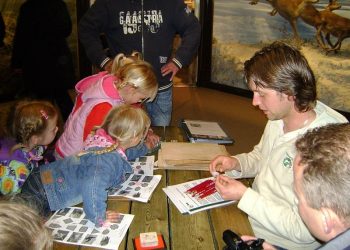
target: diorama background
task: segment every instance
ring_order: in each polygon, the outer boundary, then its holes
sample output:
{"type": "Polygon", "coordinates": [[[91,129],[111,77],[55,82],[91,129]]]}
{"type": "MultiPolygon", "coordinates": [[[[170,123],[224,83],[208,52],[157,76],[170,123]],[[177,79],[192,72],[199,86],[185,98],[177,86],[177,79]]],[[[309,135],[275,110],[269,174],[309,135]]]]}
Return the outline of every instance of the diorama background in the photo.
{"type": "MultiPolygon", "coordinates": [[[[244,61],[250,58],[254,53],[265,45],[277,40],[291,41],[292,35],[289,23],[277,13],[274,17],[268,14],[273,9],[267,1],[262,0],[256,5],[249,5],[250,0],[214,0],[213,44],[212,51],[212,82],[237,88],[247,89],[242,77],[244,61]]],[[[350,112],[350,66],[350,39],[345,39],[340,52],[336,54],[332,53],[327,54],[318,47],[315,38],[315,29],[299,20],[298,25],[298,30],[305,43],[301,45],[301,49],[314,71],[318,81],[318,91],[319,99],[334,108],[345,111],[350,112]]],[[[21,84],[13,76],[10,66],[13,36],[15,31],[17,17],[20,6],[26,0],[0,0],[0,9],[6,25],[5,48],[0,50],[0,96],[12,98],[21,84]]],[[[65,0],[71,15],[73,30],[68,40],[75,66],[77,79],[79,78],[77,29],[76,4],[76,0],[65,0]]],[[[333,12],[350,19],[350,0],[337,0],[342,6],[342,9],[333,12]]],[[[314,6],[321,11],[328,3],[328,0],[322,0],[314,6]]]]}
{"type": "MultiPolygon", "coordinates": [[[[288,42],[293,43],[293,34],[289,22],[277,13],[274,17],[269,15],[273,7],[266,1],[262,0],[256,5],[249,4],[250,0],[214,0],[212,63],[211,81],[220,84],[243,89],[247,89],[243,79],[243,63],[248,59],[258,50],[264,46],[278,40],[282,40],[288,42]]],[[[337,54],[331,53],[326,54],[322,49],[318,47],[315,37],[315,28],[305,23],[299,19],[297,27],[300,36],[304,42],[300,45],[300,49],[308,60],[310,65],[314,72],[318,82],[317,88],[319,99],[333,108],[349,112],[350,108],[350,38],[344,40],[341,49],[337,54]]],[[[334,13],[350,19],[350,1],[346,0],[337,0],[343,6],[334,13]]],[[[328,0],[321,0],[314,6],[319,10],[323,10],[328,3],[328,0]]]]}

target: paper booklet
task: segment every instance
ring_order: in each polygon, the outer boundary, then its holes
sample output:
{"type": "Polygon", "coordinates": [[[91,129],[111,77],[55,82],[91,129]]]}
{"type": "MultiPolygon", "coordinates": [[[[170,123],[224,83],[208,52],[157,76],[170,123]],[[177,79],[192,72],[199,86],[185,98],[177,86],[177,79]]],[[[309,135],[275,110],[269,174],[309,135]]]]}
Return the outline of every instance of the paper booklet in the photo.
{"type": "Polygon", "coordinates": [[[177,208],[182,214],[194,214],[194,213],[206,210],[231,204],[236,201],[228,201],[223,199],[216,191],[212,194],[203,198],[198,197],[200,196],[192,196],[192,194],[186,191],[203,182],[207,180],[212,180],[215,178],[211,177],[209,178],[200,179],[184,183],[163,188],[163,190],[169,198],[174,204],[177,208]]]}
{"type": "Polygon", "coordinates": [[[130,174],[126,174],[126,181],[120,184],[119,186],[108,189],[108,197],[121,197],[146,203],[149,201],[153,192],[159,183],[161,179],[162,175],[148,175],[130,174]]]}
{"type": "Polygon", "coordinates": [[[144,156],[136,158],[135,161],[129,161],[129,162],[131,165],[135,174],[148,175],[150,176],[153,175],[154,165],[155,156],[153,155],[149,156],[144,156]]]}
{"type": "Polygon", "coordinates": [[[198,120],[194,120],[182,119],[181,126],[184,130],[190,142],[196,143],[198,142],[202,142],[222,144],[230,144],[234,143],[234,140],[228,136],[217,122],[206,121],[198,120]]]}
{"type": "Polygon", "coordinates": [[[126,233],[133,219],[134,215],[128,214],[120,214],[120,220],[116,223],[111,223],[107,226],[99,227],[95,227],[93,223],[86,218],[82,208],[78,207],[69,207],[67,208],[56,211],[45,224],[49,228],[52,230],[54,241],[70,244],[109,249],[118,249],[118,248],[126,233]]]}
{"type": "Polygon", "coordinates": [[[185,142],[161,142],[161,148],[158,153],[158,158],[157,167],[165,169],[192,170],[201,170],[208,171],[210,162],[218,155],[229,155],[224,145],[221,145],[209,143],[194,143],[196,144],[185,142]]]}

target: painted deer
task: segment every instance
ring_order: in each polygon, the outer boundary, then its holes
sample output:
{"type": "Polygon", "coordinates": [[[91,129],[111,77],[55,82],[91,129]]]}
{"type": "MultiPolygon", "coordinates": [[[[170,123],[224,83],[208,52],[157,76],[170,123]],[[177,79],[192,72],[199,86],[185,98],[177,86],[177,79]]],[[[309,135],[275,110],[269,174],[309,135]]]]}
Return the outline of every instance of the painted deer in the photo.
{"type": "Polygon", "coordinates": [[[328,6],[326,6],[324,10],[320,11],[319,11],[311,4],[307,4],[304,8],[302,12],[300,14],[300,18],[306,23],[316,28],[317,32],[316,37],[319,46],[326,50],[328,50],[329,49],[325,43],[323,37],[323,33],[325,33],[328,44],[332,47],[333,45],[330,40],[330,35],[328,31],[324,28],[326,20],[329,19],[330,16],[337,15],[331,12],[334,10],[341,8],[341,4],[338,4],[337,0],[330,0],[328,6]]]}
{"type": "Polygon", "coordinates": [[[340,50],[343,40],[350,37],[350,19],[341,16],[334,13],[330,11],[326,12],[327,11],[321,11],[322,23],[320,27],[318,27],[317,32],[317,36],[322,35],[322,31],[326,35],[326,39],[331,48],[329,49],[326,48],[327,51],[334,51],[335,53],[340,50]],[[334,45],[331,41],[330,38],[331,35],[339,39],[337,41],[334,45]]]}
{"type": "MultiPolygon", "coordinates": [[[[296,22],[302,11],[304,10],[305,6],[310,5],[313,3],[316,3],[320,0],[267,0],[272,6],[274,8],[270,13],[272,16],[278,13],[289,22],[292,28],[294,34],[294,38],[298,40],[300,40],[299,34],[298,34],[296,22]]],[[[252,4],[257,4],[259,0],[253,0],[249,3],[252,4]]]]}

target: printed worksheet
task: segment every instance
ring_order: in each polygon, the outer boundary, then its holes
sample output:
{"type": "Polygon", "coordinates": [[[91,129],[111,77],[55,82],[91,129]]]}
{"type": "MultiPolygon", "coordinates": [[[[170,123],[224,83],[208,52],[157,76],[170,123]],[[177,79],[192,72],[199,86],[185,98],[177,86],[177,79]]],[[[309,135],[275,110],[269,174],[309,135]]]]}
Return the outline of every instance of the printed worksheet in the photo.
{"type": "Polygon", "coordinates": [[[117,223],[109,223],[108,225],[100,227],[95,227],[94,223],[86,219],[83,209],[79,207],[69,207],[67,208],[56,211],[45,224],[49,228],[51,229],[54,240],[62,243],[86,246],[108,249],[118,249],[118,248],[126,233],[133,219],[134,215],[128,214],[121,214],[117,223]]]}
{"type": "Polygon", "coordinates": [[[129,161],[133,169],[135,174],[152,176],[153,175],[155,156],[153,155],[151,156],[144,156],[136,158],[136,160],[134,161],[129,161]]]}
{"type": "Polygon", "coordinates": [[[146,203],[149,201],[153,192],[159,183],[161,179],[162,175],[150,175],[130,174],[126,174],[126,181],[120,184],[119,186],[108,189],[108,197],[118,196],[146,203]]]}
{"type": "Polygon", "coordinates": [[[186,191],[202,183],[207,180],[213,180],[213,177],[208,178],[200,179],[180,184],[165,187],[163,190],[169,198],[174,204],[182,214],[191,214],[213,208],[227,205],[232,203],[235,201],[228,201],[223,199],[217,191],[216,191],[209,195],[203,198],[201,198],[186,191]]]}

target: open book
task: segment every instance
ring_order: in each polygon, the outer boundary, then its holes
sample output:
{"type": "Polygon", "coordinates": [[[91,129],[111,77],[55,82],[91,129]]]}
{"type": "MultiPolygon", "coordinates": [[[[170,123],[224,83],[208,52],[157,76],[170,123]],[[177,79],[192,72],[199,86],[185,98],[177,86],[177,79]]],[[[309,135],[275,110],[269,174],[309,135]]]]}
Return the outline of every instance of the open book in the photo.
{"type": "Polygon", "coordinates": [[[161,142],[161,148],[158,153],[158,160],[157,164],[158,168],[168,169],[191,170],[201,170],[208,171],[210,162],[214,158],[218,155],[229,155],[225,147],[226,146],[210,143],[200,143],[178,142],[161,142]]]}
{"type": "Polygon", "coordinates": [[[121,214],[117,223],[109,223],[109,225],[101,227],[95,227],[94,223],[85,218],[85,214],[82,208],[78,207],[69,207],[67,208],[56,211],[45,224],[49,228],[51,229],[54,241],[62,242],[67,244],[71,244],[108,249],[118,249],[118,248],[126,233],[133,219],[134,215],[126,214],[121,214]]]}
{"type": "Polygon", "coordinates": [[[202,142],[222,144],[231,144],[235,141],[228,136],[217,122],[194,120],[183,119],[181,122],[181,126],[184,130],[190,142],[196,143],[198,142],[202,142]]]}
{"type": "Polygon", "coordinates": [[[204,198],[200,198],[199,196],[195,196],[187,191],[197,185],[207,180],[214,179],[213,177],[208,178],[200,179],[184,183],[163,188],[163,190],[170,199],[182,214],[191,214],[202,211],[217,207],[219,207],[234,203],[235,201],[225,200],[216,192],[204,198]]]}

